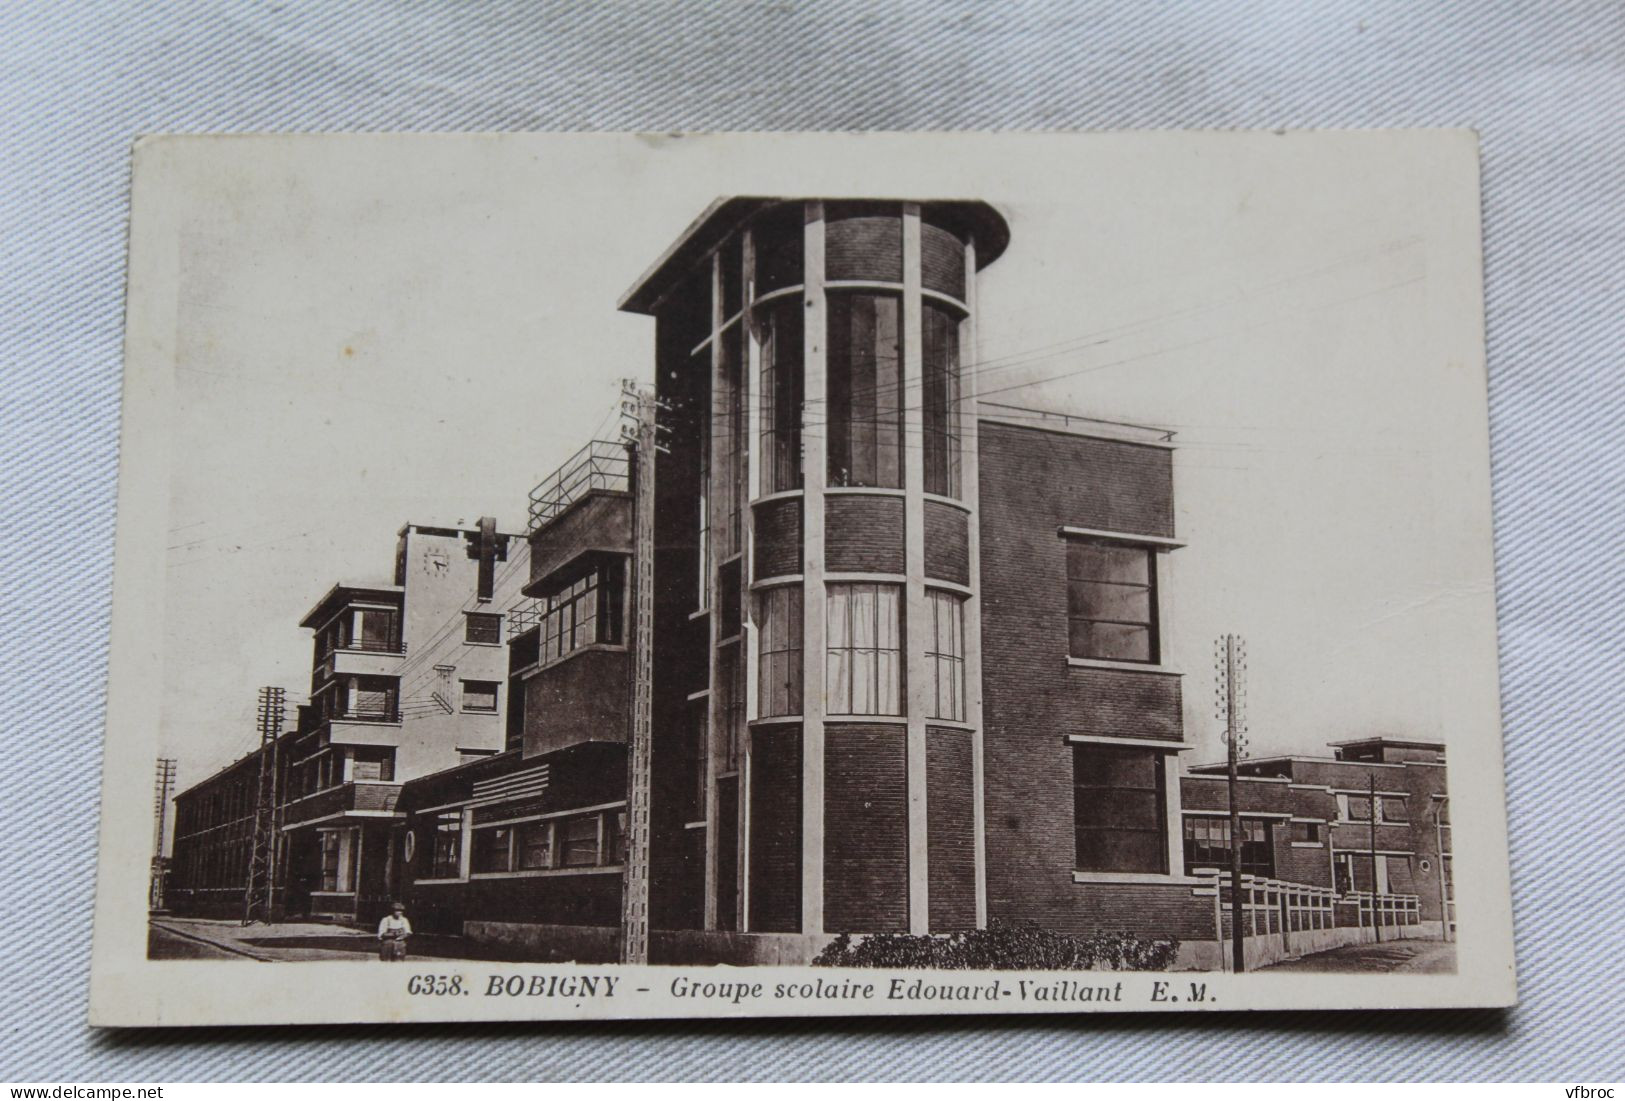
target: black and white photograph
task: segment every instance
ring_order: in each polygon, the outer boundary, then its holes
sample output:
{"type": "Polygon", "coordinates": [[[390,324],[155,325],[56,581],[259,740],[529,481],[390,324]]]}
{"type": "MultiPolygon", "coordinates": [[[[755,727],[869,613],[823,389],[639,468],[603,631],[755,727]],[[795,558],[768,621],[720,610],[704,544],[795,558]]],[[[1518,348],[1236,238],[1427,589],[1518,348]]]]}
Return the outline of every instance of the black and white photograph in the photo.
{"type": "Polygon", "coordinates": [[[1467,130],[1267,133],[147,137],[135,147],[124,410],[92,1021],[129,1024],[1504,1006],[1515,996],[1497,680],[1476,140],[1467,130]]]}

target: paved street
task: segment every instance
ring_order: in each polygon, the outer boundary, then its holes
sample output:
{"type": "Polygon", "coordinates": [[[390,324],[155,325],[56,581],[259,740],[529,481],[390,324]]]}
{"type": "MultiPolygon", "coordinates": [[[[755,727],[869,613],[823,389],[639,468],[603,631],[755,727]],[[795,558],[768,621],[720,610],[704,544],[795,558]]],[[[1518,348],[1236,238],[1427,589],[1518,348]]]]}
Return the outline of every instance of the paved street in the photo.
{"type": "Polygon", "coordinates": [[[1379,972],[1454,973],[1456,969],[1455,943],[1432,940],[1404,940],[1374,944],[1352,945],[1276,964],[1263,970],[1327,972],[1379,972]]]}
{"type": "MultiPolygon", "coordinates": [[[[377,959],[377,940],[371,932],[338,925],[302,922],[244,926],[234,921],[162,917],[149,922],[149,959],[232,959],[244,961],[300,961],[377,959]]],[[[409,941],[409,958],[523,961],[526,957],[458,937],[417,934],[409,941]]]]}
{"type": "Polygon", "coordinates": [[[149,926],[148,958],[165,960],[188,959],[243,959],[247,958],[204,942],[179,935],[174,931],[152,922],[149,926]]]}

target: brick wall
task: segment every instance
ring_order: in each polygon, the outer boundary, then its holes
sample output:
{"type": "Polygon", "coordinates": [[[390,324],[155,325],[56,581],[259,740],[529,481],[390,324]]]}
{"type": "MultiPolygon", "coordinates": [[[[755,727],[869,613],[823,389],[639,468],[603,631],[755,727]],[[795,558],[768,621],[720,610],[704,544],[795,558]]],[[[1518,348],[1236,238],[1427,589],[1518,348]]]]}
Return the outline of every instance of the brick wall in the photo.
{"type": "Polygon", "coordinates": [[[801,829],[802,804],[801,731],[799,724],[754,727],[751,734],[750,899],[750,929],[757,932],[797,932],[801,925],[801,829]]]}
{"type": "Polygon", "coordinates": [[[971,732],[950,728],[928,728],[926,761],[927,781],[927,825],[930,928],[936,932],[974,927],[976,918],[973,749],[971,732]]]}
{"type": "Polygon", "coordinates": [[[965,585],[969,585],[968,544],[969,515],[964,511],[938,501],[926,500],[924,504],[924,556],[925,572],[928,577],[965,585]]]}
{"type": "Polygon", "coordinates": [[[901,211],[895,207],[888,213],[849,207],[844,204],[830,204],[826,211],[826,275],[830,280],[868,280],[894,282],[902,282],[902,234],[901,211]]]}
{"type": "Polygon", "coordinates": [[[980,502],[985,814],[989,917],[1032,921],[1074,933],[1113,928],[1166,931],[1197,928],[1203,911],[1185,885],[1075,883],[1073,765],[1066,734],[1082,733],[1176,740],[1182,736],[1178,677],[1069,666],[1065,545],[1058,532],[1063,525],[1169,536],[1173,531],[1170,454],[1162,449],[985,422],[980,427],[980,502]]]}
{"type": "Polygon", "coordinates": [[[802,501],[800,497],[775,499],[755,506],[755,580],[800,573],[802,565],[802,501]]]}
{"type": "Polygon", "coordinates": [[[825,930],[861,932],[907,931],[908,905],[906,729],[900,724],[865,724],[831,723],[825,729],[825,806],[824,810],[825,930]]]}
{"type": "Polygon", "coordinates": [[[829,572],[869,572],[902,573],[905,568],[904,528],[905,501],[899,496],[832,493],[825,498],[825,566],[829,572]]]}
{"type": "Polygon", "coordinates": [[[964,246],[953,232],[922,221],[921,232],[921,252],[922,284],[925,288],[942,292],[962,301],[965,297],[965,263],[964,246]]]}

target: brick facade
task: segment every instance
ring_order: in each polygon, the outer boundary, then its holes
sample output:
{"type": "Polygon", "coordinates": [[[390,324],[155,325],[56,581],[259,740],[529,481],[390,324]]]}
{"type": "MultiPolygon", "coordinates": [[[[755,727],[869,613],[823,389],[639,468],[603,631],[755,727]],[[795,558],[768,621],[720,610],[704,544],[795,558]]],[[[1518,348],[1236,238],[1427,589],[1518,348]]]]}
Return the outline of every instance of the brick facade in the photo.
{"type": "Polygon", "coordinates": [[[906,744],[905,728],[900,724],[829,723],[825,730],[824,870],[825,930],[832,932],[906,931],[908,927],[908,866],[906,744]]]}

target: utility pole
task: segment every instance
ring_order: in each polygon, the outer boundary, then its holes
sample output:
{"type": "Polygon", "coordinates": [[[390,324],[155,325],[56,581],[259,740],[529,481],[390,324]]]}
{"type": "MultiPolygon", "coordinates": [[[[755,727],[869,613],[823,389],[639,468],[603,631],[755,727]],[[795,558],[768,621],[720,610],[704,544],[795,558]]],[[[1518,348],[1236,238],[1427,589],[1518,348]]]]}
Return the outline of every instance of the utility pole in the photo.
{"type": "Polygon", "coordinates": [[[1225,634],[1216,643],[1217,698],[1219,716],[1224,722],[1227,747],[1227,782],[1230,843],[1229,847],[1231,892],[1231,943],[1233,971],[1239,974],[1246,970],[1243,926],[1240,811],[1238,799],[1238,764],[1245,737],[1245,642],[1239,635],[1225,634]]]}
{"type": "Polygon", "coordinates": [[[650,826],[652,731],[653,590],[655,457],[657,450],[656,400],[653,393],[625,380],[622,392],[622,414],[629,419],[620,430],[628,451],[628,477],[633,499],[634,549],[632,567],[634,581],[632,617],[633,669],[632,730],[628,754],[626,854],[624,858],[621,963],[646,965],[649,960],[650,826]]]}
{"type": "Polygon", "coordinates": [[[176,777],[176,759],[160,757],[157,761],[155,780],[155,822],[149,893],[149,906],[153,911],[164,909],[164,900],[166,863],[164,855],[164,848],[167,820],[167,807],[176,777]]]}
{"type": "Polygon", "coordinates": [[[1378,862],[1376,827],[1378,819],[1378,806],[1374,780],[1374,774],[1368,776],[1368,805],[1373,909],[1373,925],[1376,943],[1382,942],[1380,903],[1377,860],[1378,862]]]}
{"type": "Polygon", "coordinates": [[[277,748],[285,711],[285,689],[267,685],[258,691],[257,724],[260,736],[260,753],[249,876],[245,889],[243,924],[271,920],[277,857],[277,748]]]}
{"type": "Polygon", "coordinates": [[[1447,812],[1448,796],[1440,798],[1433,808],[1439,866],[1438,870],[1441,911],[1441,929],[1442,939],[1447,942],[1453,939],[1451,929],[1449,887],[1448,880],[1449,866],[1446,859],[1447,853],[1445,848],[1443,831],[1445,827],[1443,819],[1447,812]]]}

